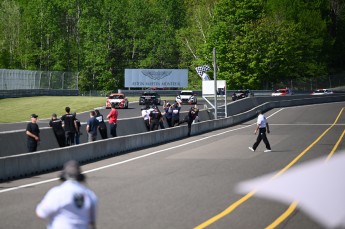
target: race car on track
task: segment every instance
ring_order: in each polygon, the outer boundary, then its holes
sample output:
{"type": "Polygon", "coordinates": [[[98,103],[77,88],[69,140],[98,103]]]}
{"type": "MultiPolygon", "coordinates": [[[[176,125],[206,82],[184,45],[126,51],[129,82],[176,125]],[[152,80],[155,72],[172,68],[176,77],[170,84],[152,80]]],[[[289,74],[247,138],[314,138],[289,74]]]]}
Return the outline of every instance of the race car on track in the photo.
{"type": "Polygon", "coordinates": [[[291,90],[288,88],[284,88],[286,89],[277,89],[274,93],[273,91],[272,96],[288,96],[293,94],[291,90]]]}
{"type": "Polygon", "coordinates": [[[128,100],[124,94],[122,93],[113,93],[108,96],[107,95],[106,102],[106,109],[110,109],[111,108],[111,104],[114,103],[117,109],[118,108],[128,108],[128,100]]]}
{"type": "Polygon", "coordinates": [[[194,92],[190,90],[184,90],[180,92],[180,94],[176,97],[175,101],[182,104],[197,104],[197,98],[194,92]]]}
{"type": "Polygon", "coordinates": [[[248,97],[251,93],[248,89],[246,90],[239,90],[235,91],[232,95],[232,101],[233,101],[244,98],[248,97]]]}
{"type": "Polygon", "coordinates": [[[313,95],[324,95],[333,94],[333,91],[329,89],[318,89],[314,91],[310,94],[313,95]]]}
{"type": "Polygon", "coordinates": [[[161,99],[160,95],[156,92],[148,91],[144,92],[143,93],[139,99],[139,105],[160,105],[161,103],[161,99]]]}

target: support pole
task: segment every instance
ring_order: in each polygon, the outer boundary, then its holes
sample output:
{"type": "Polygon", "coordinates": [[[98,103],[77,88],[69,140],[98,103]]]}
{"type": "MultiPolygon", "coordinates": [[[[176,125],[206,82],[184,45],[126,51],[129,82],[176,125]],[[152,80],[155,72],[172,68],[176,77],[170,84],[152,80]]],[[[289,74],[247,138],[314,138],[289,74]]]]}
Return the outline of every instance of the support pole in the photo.
{"type": "Polygon", "coordinates": [[[217,84],[216,69],[217,69],[216,62],[216,50],[214,47],[213,52],[213,61],[214,77],[214,94],[215,92],[214,96],[215,112],[215,119],[217,119],[217,111],[218,113],[217,108],[217,84]]]}

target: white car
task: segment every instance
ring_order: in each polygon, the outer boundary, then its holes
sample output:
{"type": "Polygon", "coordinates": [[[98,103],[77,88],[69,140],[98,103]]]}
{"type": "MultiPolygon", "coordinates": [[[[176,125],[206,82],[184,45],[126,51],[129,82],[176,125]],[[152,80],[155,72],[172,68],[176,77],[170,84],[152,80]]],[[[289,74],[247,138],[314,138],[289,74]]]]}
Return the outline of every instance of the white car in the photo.
{"type": "Polygon", "coordinates": [[[279,89],[272,93],[272,96],[288,96],[293,94],[292,91],[288,88],[284,88],[286,89],[279,89]]]}
{"type": "Polygon", "coordinates": [[[178,96],[177,96],[175,100],[176,100],[176,102],[183,104],[197,104],[197,98],[194,92],[190,90],[183,90],[183,92],[182,90],[178,96]]]}
{"type": "Polygon", "coordinates": [[[333,91],[329,89],[318,89],[314,91],[310,94],[313,95],[322,95],[333,94],[333,91]]]}

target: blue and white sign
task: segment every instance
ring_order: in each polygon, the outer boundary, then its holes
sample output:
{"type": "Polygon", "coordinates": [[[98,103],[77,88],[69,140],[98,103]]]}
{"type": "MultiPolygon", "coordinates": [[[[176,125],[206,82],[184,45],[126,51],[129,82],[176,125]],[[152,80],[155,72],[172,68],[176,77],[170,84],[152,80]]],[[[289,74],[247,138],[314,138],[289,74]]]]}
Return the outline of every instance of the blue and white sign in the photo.
{"type": "Polygon", "coordinates": [[[181,88],[188,87],[188,69],[125,69],[125,87],[132,88],[139,87],[137,88],[150,87],[155,87],[159,88],[174,87],[181,88]]]}

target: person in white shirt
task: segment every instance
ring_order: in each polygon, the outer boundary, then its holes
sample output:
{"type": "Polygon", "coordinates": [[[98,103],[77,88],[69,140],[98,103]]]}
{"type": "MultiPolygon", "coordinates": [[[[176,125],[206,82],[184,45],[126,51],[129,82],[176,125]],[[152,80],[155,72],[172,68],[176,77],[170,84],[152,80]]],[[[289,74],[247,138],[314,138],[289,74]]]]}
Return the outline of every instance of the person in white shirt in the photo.
{"type": "Polygon", "coordinates": [[[148,104],[144,107],[142,107],[141,111],[147,131],[150,131],[150,114],[152,110],[153,112],[153,108],[151,108],[148,104]]]}
{"type": "Polygon", "coordinates": [[[94,192],[81,183],[86,179],[82,173],[78,162],[72,160],[65,163],[63,170],[60,177],[63,183],[49,190],[36,208],[36,213],[39,218],[44,219],[48,219],[47,229],[83,229],[96,228],[96,214],[98,199],[94,192]]]}
{"type": "Polygon", "coordinates": [[[256,141],[251,148],[250,146],[249,148],[251,151],[255,151],[262,140],[263,140],[266,146],[266,150],[263,152],[272,152],[271,147],[266,135],[266,130],[268,134],[269,133],[270,133],[269,125],[266,118],[262,113],[261,110],[258,110],[257,113],[258,115],[256,128],[254,132],[255,135],[259,130],[259,133],[256,140],[256,141]]]}

